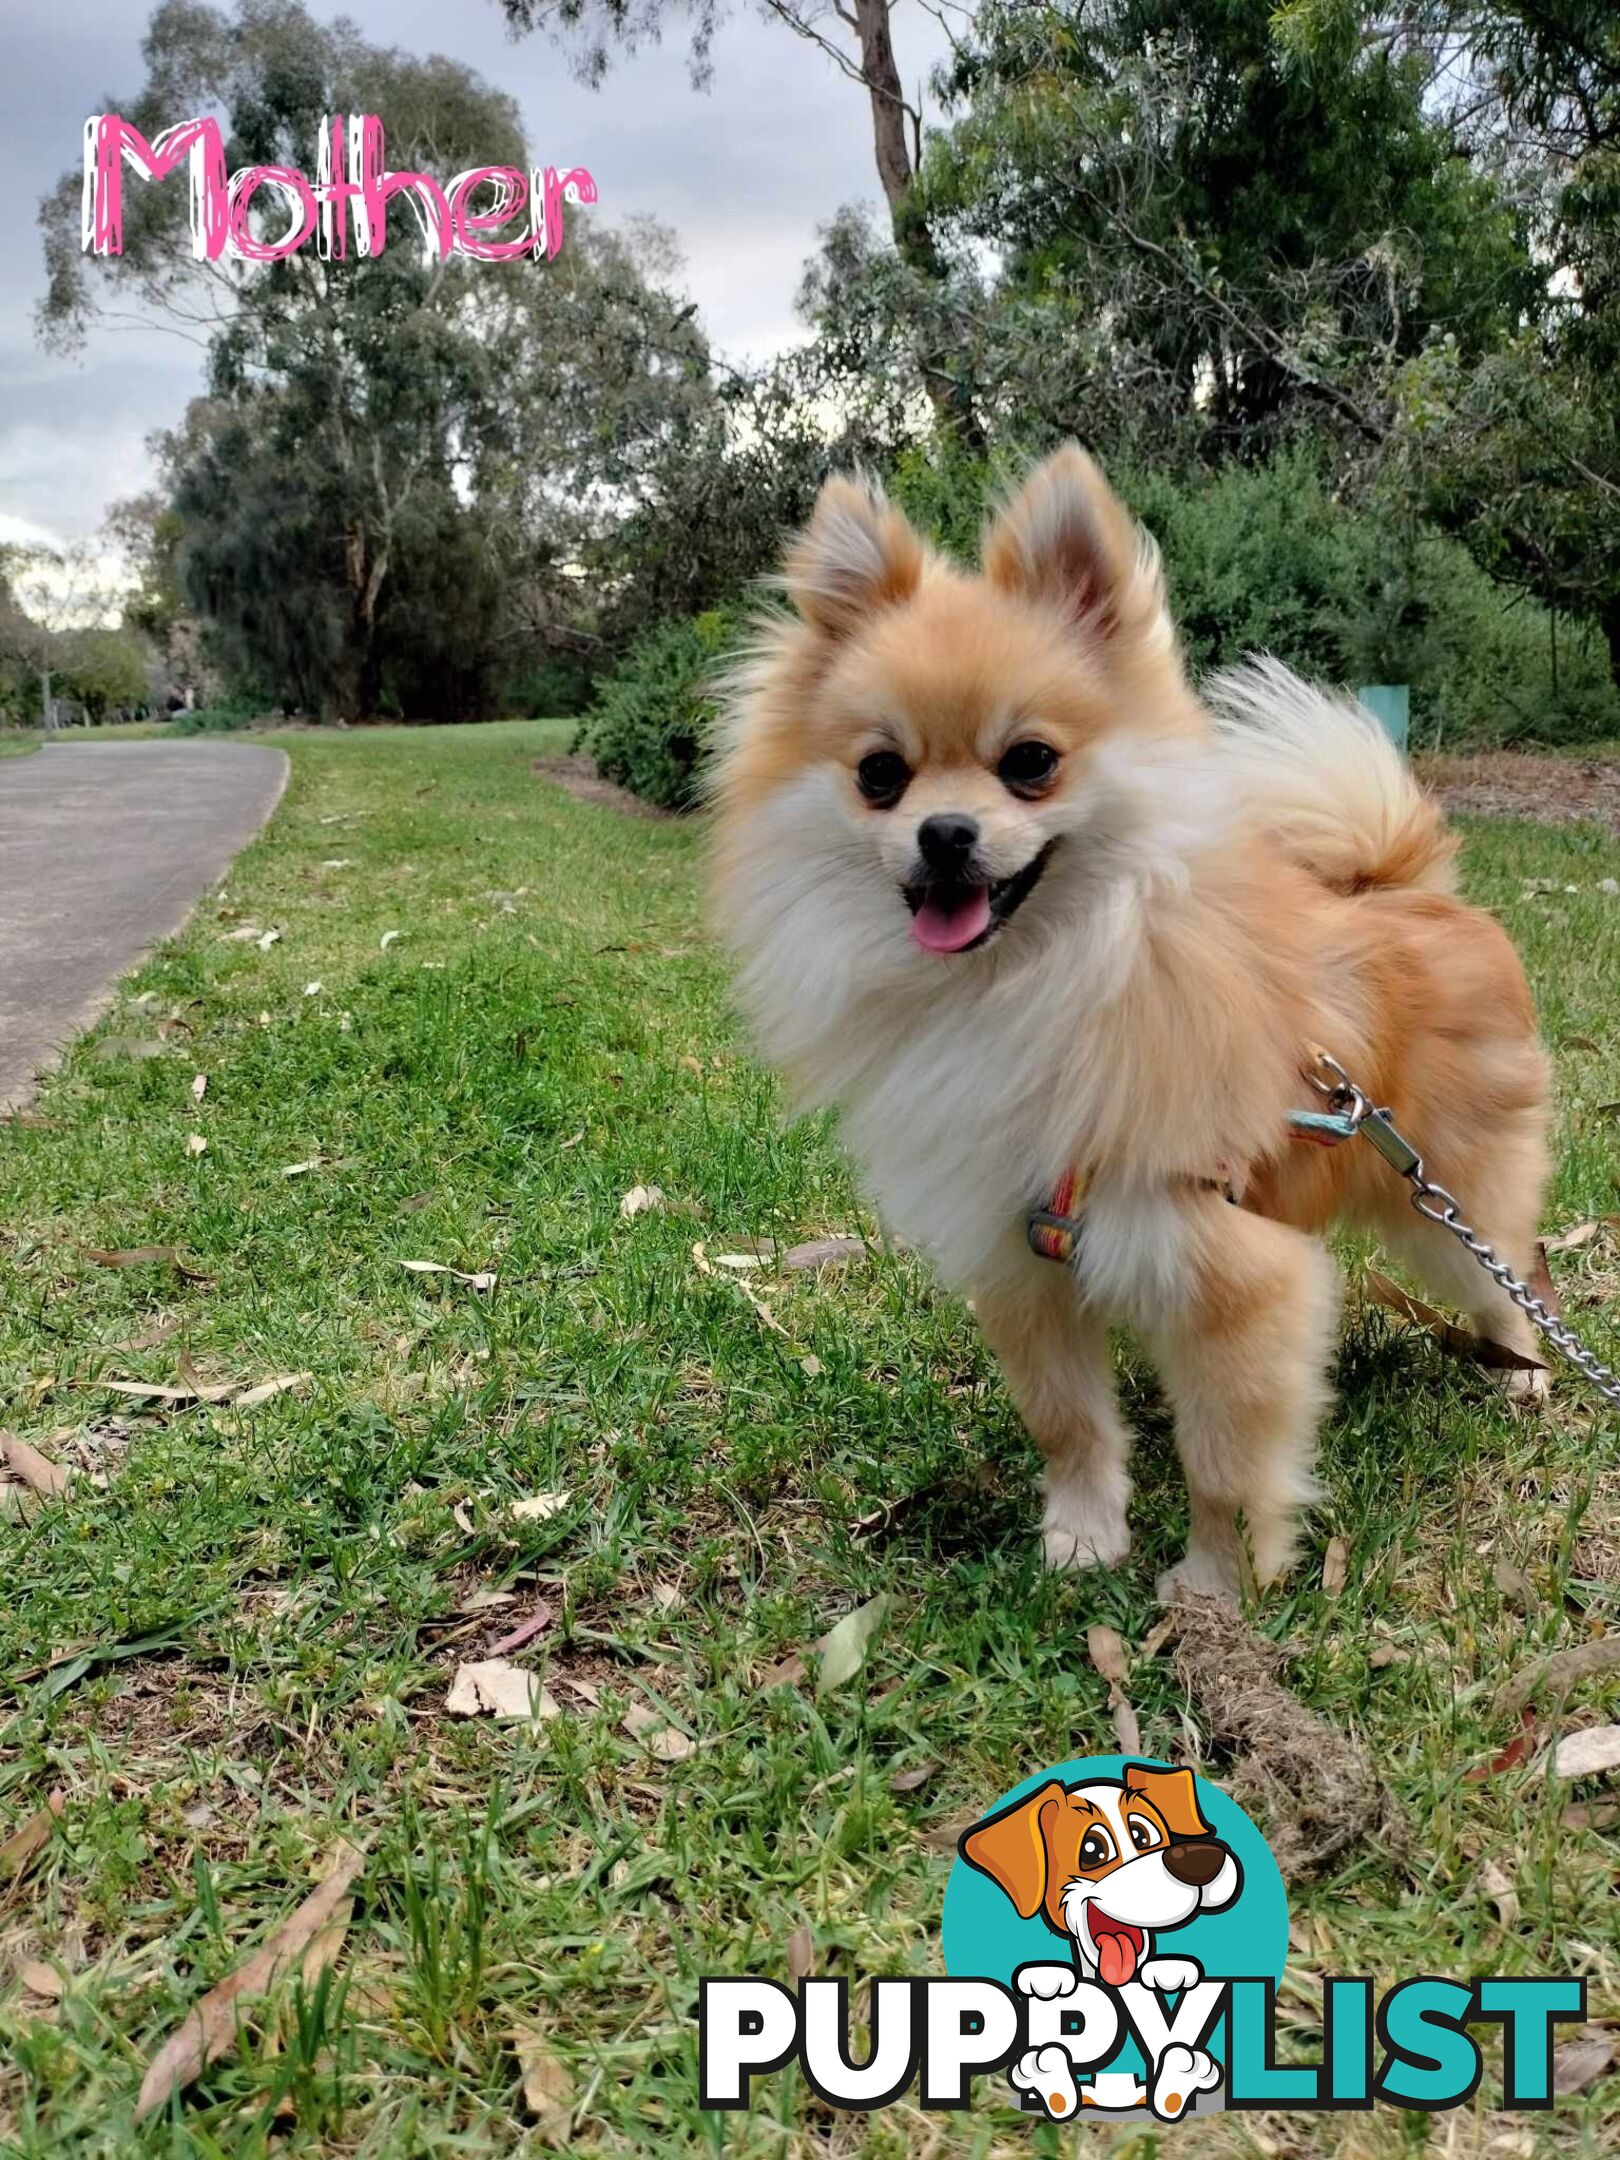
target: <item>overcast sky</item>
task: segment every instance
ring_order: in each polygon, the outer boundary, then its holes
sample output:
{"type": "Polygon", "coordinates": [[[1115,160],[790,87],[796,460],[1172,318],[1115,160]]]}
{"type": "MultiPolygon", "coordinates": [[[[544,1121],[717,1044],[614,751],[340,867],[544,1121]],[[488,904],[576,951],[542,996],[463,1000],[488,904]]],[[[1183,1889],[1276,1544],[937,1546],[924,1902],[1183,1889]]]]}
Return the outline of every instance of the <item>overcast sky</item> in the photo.
{"type": "MultiPolygon", "coordinates": [[[[510,43],[497,0],[307,0],[316,19],[350,16],[373,41],[463,61],[518,98],[535,163],[588,166],[608,220],[649,212],[674,229],[686,258],[685,283],[718,350],[733,358],[762,356],[797,334],[791,301],[818,227],[845,201],[878,199],[865,94],[818,54],[742,1],[716,43],[713,88],[692,91],[679,38],[620,66],[595,93],[573,80],[564,57],[541,35],[510,43]]],[[[44,284],[34,206],[67,167],[78,165],[84,117],[132,99],[144,76],[138,48],[150,10],[144,0],[6,0],[6,123],[0,154],[7,207],[0,247],[0,540],[76,536],[97,531],[107,504],[147,484],[146,435],[177,420],[201,382],[199,351],[170,333],[100,329],[77,359],[63,361],[40,350],[32,320],[44,284]]],[[[919,0],[899,0],[895,45],[908,86],[921,85],[945,41],[919,0]]]]}

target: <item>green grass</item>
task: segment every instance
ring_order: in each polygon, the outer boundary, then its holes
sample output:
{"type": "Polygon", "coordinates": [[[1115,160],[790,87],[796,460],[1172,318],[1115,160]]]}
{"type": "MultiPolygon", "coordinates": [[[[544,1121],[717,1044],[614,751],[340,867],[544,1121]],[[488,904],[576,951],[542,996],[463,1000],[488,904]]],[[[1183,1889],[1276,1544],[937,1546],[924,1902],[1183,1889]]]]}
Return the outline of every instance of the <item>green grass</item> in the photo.
{"type": "MultiPolygon", "coordinates": [[[[1056,1580],[1035,1564],[1035,1462],[966,1313],[909,1259],[878,1253],[840,1276],[757,1274],[705,1273],[692,1254],[872,1225],[822,1124],[782,1128],[775,1091],[742,1049],[698,908],[700,832],[578,804],[529,770],[566,726],[288,736],[294,777],[274,824],[0,1141],[0,1340],[10,1428],[85,1471],[65,1499],[0,1525],[0,1839],[61,1787],[61,1833],[0,1900],[0,2144],[18,2154],[485,2154],[544,2148],[523,2114],[513,2035],[540,2023],[573,2076],[575,2153],[988,2155],[1075,2150],[986,2098],[973,2115],[830,2120],[790,2074],[765,2080],[750,2117],[699,2117],[691,2010],[702,1973],[786,1970],[789,1936],[808,1925],[823,1973],[935,1972],[949,1833],[1035,1767],[1114,1743],[1083,1629],[1101,1618],[1140,1644],[1184,1505],[1156,1395],[1132,1363],[1126,1389],[1141,1428],[1138,1552],[1118,1575],[1056,1580]],[[197,1999],[294,1907],[339,1834],[366,1843],[366,1865],[335,1980],[248,2019],[242,2044],[142,2130],[130,2118],[144,2063],[197,1999]],[[558,1616],[527,1662],[563,1710],[538,1733],[445,1716],[448,1680],[540,1595],[558,1616]],[[762,1683],[769,1668],[879,1591],[893,1601],[864,1673],[839,1691],[762,1683]],[[170,1382],[194,1369],[206,1383],[313,1375],[257,1409],[143,1407],[106,1389],[113,1376],[170,1382]],[[647,1703],[698,1745],[664,1763],[622,1728],[647,1703]],[[178,1247],[187,1268],[98,1266],[86,1248],[178,1247]],[[403,1268],[410,1258],[499,1273],[491,1293],[403,1268]],[[26,1958],[59,1962],[59,2003],[6,1977],[26,1958]],[[671,1208],[623,1220],[619,1199],[636,1183],[663,1187],[671,1208]],[[511,1500],[566,1491],[550,1520],[514,1517],[511,1500]],[[861,1536],[861,1517],[915,1494],[886,1535],[861,1536]]],[[[1488,1715],[1495,1687],[1533,1654],[1614,1624],[1620,1509],[1613,1427],[1572,1387],[1529,1423],[1353,1295],[1319,1510],[1300,1569],[1259,1620],[1297,1645],[1291,1684],[1366,1744],[1395,1797],[1399,1822],[1293,1898],[1300,1933],[1283,2041],[1311,2040],[1311,1973],[1587,1972],[1594,2011],[1615,2014],[1614,1826],[1534,1764],[1463,1783],[1509,1737],[1488,1715]],[[1344,1593],[1319,1586],[1326,1538],[1348,1541],[1344,1593]],[[1519,1898],[1509,1925],[1480,1885],[1490,1862],[1519,1898]]],[[[1618,851],[1588,832],[1475,825],[1468,874],[1527,953],[1561,1070],[1561,1153],[1550,1226],[1617,1208],[1620,901],[1596,890],[1618,851]]],[[[1416,2150],[1430,2126],[1385,2110],[1373,2117],[1223,2118],[1176,2133],[1186,2154],[1416,2150]]],[[[1548,2117],[1436,2119],[1461,2152],[1600,2152],[1620,2101],[1614,2078],[1548,2117]]],[[[1575,1321],[1614,1355],[1612,1247],[1601,1239],[1556,1261],[1575,1321]]],[[[1197,1741],[1166,1657],[1142,1656],[1129,1677],[1150,1754],[1197,1741]]],[[[1614,1690],[1588,1684],[1568,1716],[1620,1715],[1614,1690]]]]}
{"type": "Polygon", "coordinates": [[[16,729],[0,728],[0,758],[27,756],[37,750],[43,739],[42,734],[16,729]]]}

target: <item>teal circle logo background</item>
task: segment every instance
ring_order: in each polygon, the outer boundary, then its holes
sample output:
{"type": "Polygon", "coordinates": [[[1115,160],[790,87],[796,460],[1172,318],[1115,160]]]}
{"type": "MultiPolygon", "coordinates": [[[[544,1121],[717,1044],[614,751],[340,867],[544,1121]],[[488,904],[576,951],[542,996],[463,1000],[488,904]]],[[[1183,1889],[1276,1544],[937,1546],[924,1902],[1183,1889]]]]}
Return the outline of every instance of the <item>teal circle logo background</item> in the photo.
{"type": "MultiPolygon", "coordinates": [[[[1263,1837],[1241,1808],[1218,1786],[1196,1777],[1197,1804],[1213,1831],[1235,1854],[1244,1876],[1238,1898],[1224,1911],[1204,1913],[1154,1938],[1158,1954],[1195,1957],[1209,1979],[1259,1978],[1280,1981],[1288,1948],[1288,1906],[1280,1871],[1263,1837]]],[[[1002,1888],[958,1854],[947,1885],[942,1920],[942,1949],[947,1972],[954,1977],[983,1977],[1011,1986],[1016,1968],[1029,1962],[1062,1963],[1070,1960],[1069,1937],[1055,1935],[1039,1916],[1023,1921],[1002,1888]]],[[[992,1815],[1055,1780],[1065,1787],[1121,1778],[1126,1765],[1150,1760],[1139,1756],[1109,1755],[1074,1759],[1040,1771],[1014,1786],[979,1818],[992,1815]]],[[[1216,2060],[1224,2060],[1225,2017],[1205,2044],[1216,2060]]],[[[1109,2067],[1141,2070],[1140,2058],[1129,2044],[1109,2067]]]]}

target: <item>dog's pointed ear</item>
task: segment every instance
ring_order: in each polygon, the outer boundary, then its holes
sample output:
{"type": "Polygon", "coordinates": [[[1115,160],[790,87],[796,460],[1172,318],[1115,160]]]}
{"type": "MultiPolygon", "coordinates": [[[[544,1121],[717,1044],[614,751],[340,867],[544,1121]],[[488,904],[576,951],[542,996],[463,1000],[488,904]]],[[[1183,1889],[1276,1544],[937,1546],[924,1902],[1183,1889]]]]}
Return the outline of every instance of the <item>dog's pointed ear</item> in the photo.
{"type": "Polygon", "coordinates": [[[1065,1787],[1051,1780],[1037,1792],[971,1827],[958,1844],[962,1857],[996,1882],[1013,1903],[1021,1918],[1028,1919],[1040,1910],[1048,1888],[1049,1852],[1046,1830],[1051,1810],[1064,1804],[1065,1787]]]}
{"type": "Polygon", "coordinates": [[[824,484],[808,525],[789,548],[784,565],[785,585],[792,603],[805,620],[832,637],[844,636],[866,615],[887,604],[909,597],[917,588],[926,561],[923,545],[905,518],[874,485],[849,477],[835,477],[824,484]]]}
{"type": "Polygon", "coordinates": [[[1105,640],[1146,636],[1168,624],[1158,552],[1109,487],[1096,463],[1071,441],[1039,465],[987,532],[982,548],[985,574],[1000,590],[1052,603],[1105,640]]]}
{"type": "Polygon", "coordinates": [[[1129,1763],[1123,1769],[1123,1782],[1127,1793],[1138,1793],[1151,1802],[1165,1822],[1173,1840],[1210,1838],[1214,1833],[1199,1810],[1193,1773],[1185,1768],[1167,1770],[1140,1763],[1129,1763]]]}

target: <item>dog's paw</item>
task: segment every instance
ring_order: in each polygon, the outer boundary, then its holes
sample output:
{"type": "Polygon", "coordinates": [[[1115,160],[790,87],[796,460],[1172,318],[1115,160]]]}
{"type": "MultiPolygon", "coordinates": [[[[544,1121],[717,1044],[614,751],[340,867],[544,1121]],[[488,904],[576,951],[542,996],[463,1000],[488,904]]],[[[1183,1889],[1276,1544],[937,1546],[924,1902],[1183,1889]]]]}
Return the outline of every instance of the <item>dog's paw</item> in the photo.
{"type": "Polygon", "coordinates": [[[1512,1405],[1531,1411],[1537,1411],[1549,1400],[1551,1392],[1551,1374],[1545,1367],[1493,1371],[1490,1376],[1500,1391],[1512,1405]]]}
{"type": "Polygon", "coordinates": [[[1180,1992],[1203,1980],[1203,1969],[1197,1960],[1180,1956],[1156,1956],[1143,1961],[1135,1975],[1138,1980],[1157,1992],[1180,1992]]]}
{"type": "Polygon", "coordinates": [[[1183,1595],[1207,1595],[1238,1602],[1241,1588],[1236,1568],[1222,1555],[1189,1551],[1185,1557],[1157,1578],[1155,1589],[1159,1603],[1170,1604],[1183,1595]]]}
{"type": "Polygon", "coordinates": [[[1066,2049],[1055,2043],[1049,2043],[1039,2048],[1029,2050],[1012,2065],[1009,2076],[1014,2089],[1037,2095],[1050,2120],[1067,2120],[1078,2112],[1079,2098],[1071,2062],[1066,2049]]]}
{"type": "Polygon", "coordinates": [[[1124,1561],[1130,1552],[1130,1534],[1124,1504],[1099,1499],[1095,1494],[1064,1489],[1048,1490],[1042,1524],[1042,1540],[1046,1565],[1055,1570],[1077,1570],[1092,1566],[1114,1566],[1124,1561]]]}
{"type": "Polygon", "coordinates": [[[1167,2046],[1154,2067],[1150,2103],[1153,2113],[1162,2120],[1175,2122],[1189,2109],[1199,2092],[1213,2088],[1221,2082],[1220,2066],[1202,2049],[1174,2043],[1167,2046]]]}
{"type": "Polygon", "coordinates": [[[1021,1994],[1043,2000],[1051,2000],[1065,1997],[1076,1991],[1079,1976],[1072,1966],[1053,1963],[1031,1963],[1019,1967],[1014,1974],[1014,1984],[1021,1994]]]}

